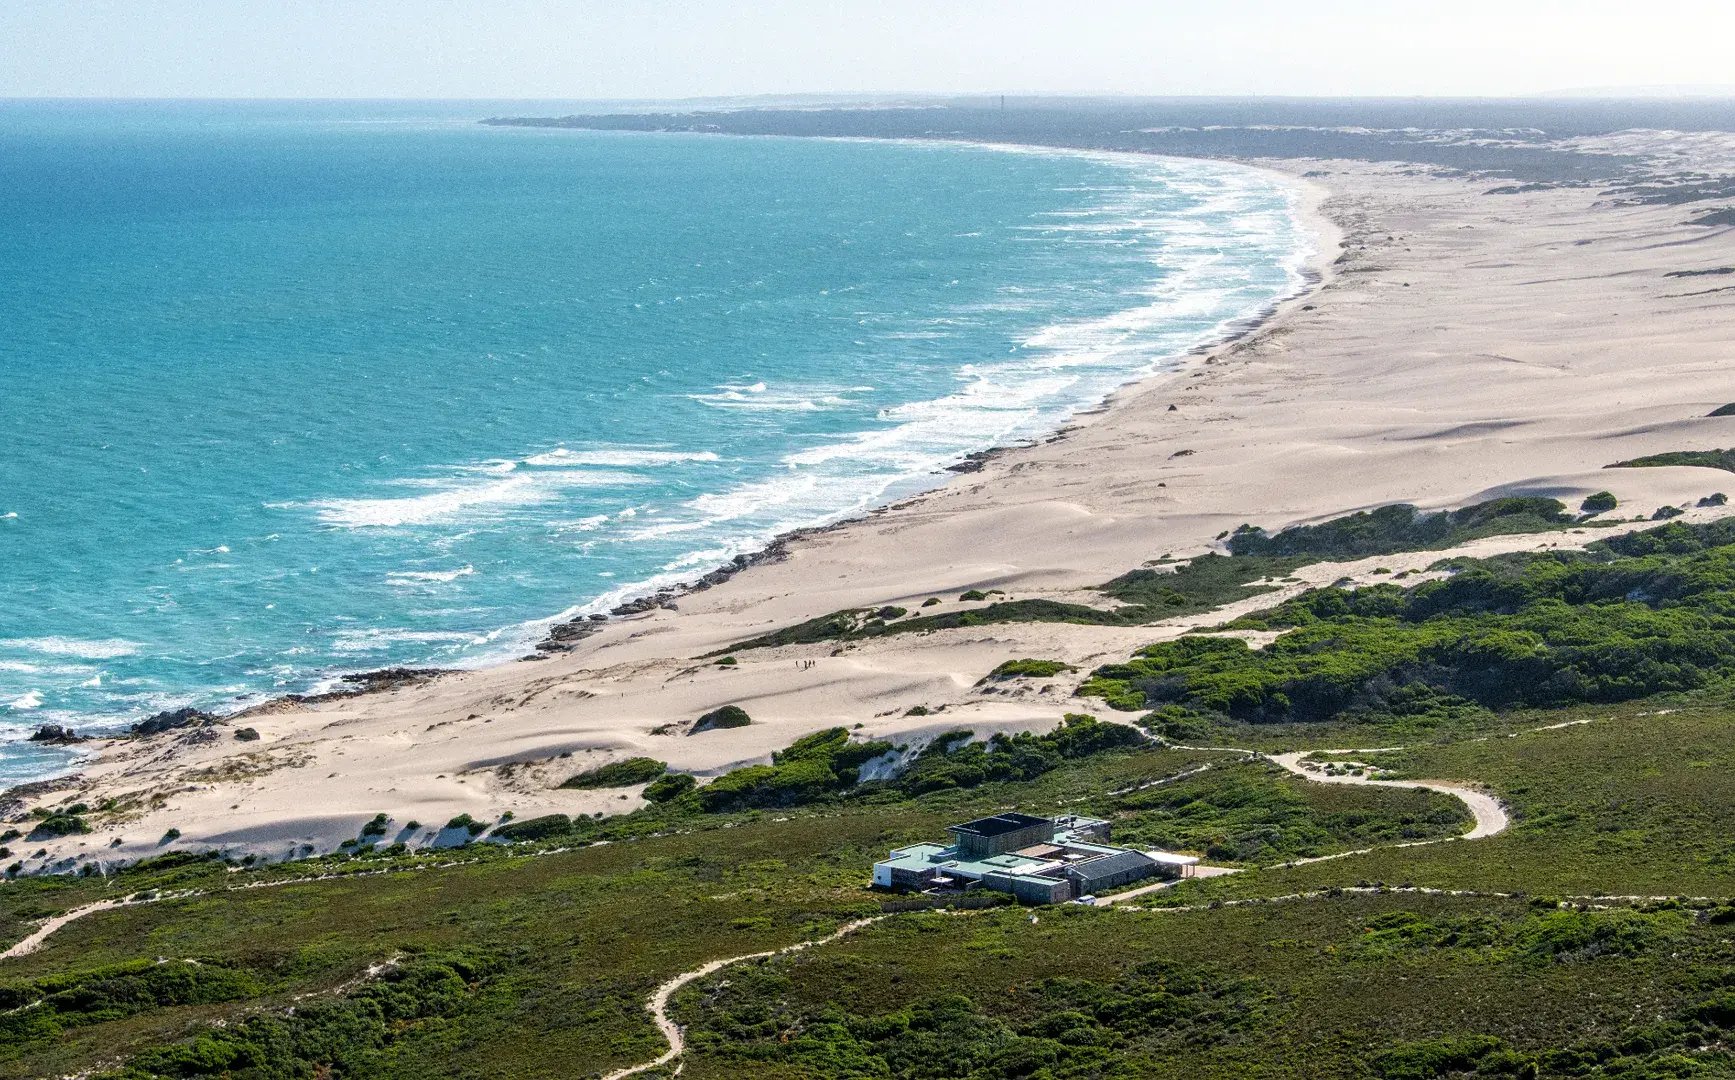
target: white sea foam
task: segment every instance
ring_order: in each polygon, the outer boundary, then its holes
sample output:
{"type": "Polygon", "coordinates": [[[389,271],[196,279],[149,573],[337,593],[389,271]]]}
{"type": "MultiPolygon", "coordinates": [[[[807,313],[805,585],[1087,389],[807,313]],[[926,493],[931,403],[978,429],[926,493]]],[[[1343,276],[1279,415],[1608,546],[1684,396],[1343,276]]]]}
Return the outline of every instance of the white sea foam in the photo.
{"type": "Polygon", "coordinates": [[[0,648],[32,652],[49,655],[78,657],[84,659],[108,659],[135,654],[139,648],[137,643],[120,639],[80,640],[57,636],[0,640],[0,648]]]}
{"type": "MultiPolygon", "coordinates": [[[[1194,349],[1221,339],[1300,289],[1310,249],[1295,213],[1294,192],[1277,187],[1270,176],[1234,167],[1088,154],[1131,173],[1127,182],[1092,186],[1098,202],[1032,228],[1034,232],[1065,235],[1069,242],[1109,243],[1129,250],[1125,258],[1152,266],[1158,275],[1151,287],[1129,295],[1130,304],[1102,316],[1056,322],[1028,333],[1006,359],[967,365],[959,371],[959,389],[948,395],[886,407],[877,418],[887,426],[823,437],[825,442],[785,454],[775,475],[697,497],[616,538],[623,543],[647,543],[689,535],[712,542],[664,563],[661,574],[614,589],[585,608],[592,611],[691,578],[691,573],[760,545],[776,533],[860,513],[899,490],[915,490],[921,479],[967,452],[1038,435],[1123,385],[1171,365],[1194,349]]],[[[852,404],[844,388],[732,383],[692,399],[716,408],[812,411],[852,404]]],[[[947,327],[975,322],[980,315],[1039,308],[1043,300],[1011,287],[997,301],[929,320],[929,330],[897,331],[880,339],[906,341],[945,335],[947,327]]]]}
{"type": "Polygon", "coordinates": [[[450,646],[486,644],[493,636],[447,631],[421,631],[405,629],[370,629],[338,631],[333,638],[331,649],[339,653],[354,654],[384,651],[403,644],[439,645],[450,646]]]}
{"type": "Polygon", "coordinates": [[[630,473],[577,470],[551,470],[534,473],[514,473],[498,480],[455,483],[437,480],[409,480],[400,482],[401,486],[437,488],[429,494],[402,498],[329,500],[310,504],[322,523],[349,528],[392,527],[493,519],[508,511],[557,499],[564,488],[583,486],[625,486],[642,482],[644,478],[630,473]]]}
{"type": "Polygon", "coordinates": [[[718,454],[710,451],[677,451],[625,448],[602,450],[573,450],[563,447],[526,458],[523,464],[542,467],[577,467],[582,466],[643,467],[690,462],[714,462],[719,460],[718,454]]]}
{"type": "Polygon", "coordinates": [[[690,399],[713,408],[773,412],[817,412],[849,407],[858,403],[847,395],[872,391],[873,387],[820,385],[781,387],[772,392],[764,381],[748,385],[736,384],[720,384],[713,393],[686,395],[690,399]]]}
{"type": "Polygon", "coordinates": [[[16,519],[19,515],[15,512],[8,512],[0,516],[0,520],[9,520],[16,519]]]}
{"type": "Polygon", "coordinates": [[[388,572],[386,576],[388,584],[395,586],[414,586],[447,583],[475,573],[474,567],[469,564],[463,567],[445,571],[398,571],[388,572]]]}
{"type": "Polygon", "coordinates": [[[20,711],[39,709],[43,703],[43,697],[39,691],[33,690],[7,703],[9,708],[20,711]]]}

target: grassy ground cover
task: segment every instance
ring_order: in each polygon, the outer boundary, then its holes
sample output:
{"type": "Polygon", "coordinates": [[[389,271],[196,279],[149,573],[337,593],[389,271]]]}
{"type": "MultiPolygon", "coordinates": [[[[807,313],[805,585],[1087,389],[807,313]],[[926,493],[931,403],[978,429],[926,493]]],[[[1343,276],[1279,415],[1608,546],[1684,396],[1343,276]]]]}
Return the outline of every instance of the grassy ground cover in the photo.
{"type": "Polygon", "coordinates": [[[886,923],[820,951],[739,967],[686,989],[674,1003],[692,1046],[684,1075],[700,1078],[746,1075],[782,1080],[842,1077],[1002,1078],[1245,1077],[1643,1076],[1728,1075],[1729,1051],[1702,1052],[1705,1041],[1724,1038],[1735,1014],[1724,1012],[1733,929],[1715,911],[1575,912],[1526,903],[1408,895],[1350,895],[1330,900],[1164,914],[1072,908],[959,916],[927,915],[886,923]],[[1702,1071],[1669,1071],[1684,1058],[1702,1071]]]}
{"type": "Polygon", "coordinates": [[[1195,738],[1226,721],[1247,724],[1347,721],[1413,733],[1472,721],[1481,710],[1620,701],[1723,684],[1735,671],[1735,528],[1727,520],[1705,525],[1674,524],[1600,542],[1583,552],[1554,552],[1453,561],[1451,576],[1406,589],[1396,585],[1319,589],[1230,624],[1231,628],[1288,631],[1260,650],[1235,637],[1193,636],[1149,646],[1127,663],[1101,667],[1080,690],[1122,710],[1154,709],[1150,725],[1172,738],[1195,738]]]}
{"type": "Polygon", "coordinates": [[[1485,784],[1509,805],[1513,827],[1488,840],[1394,847],[1462,832],[1464,808],[1439,793],[1318,785],[1236,752],[1155,748],[1126,727],[1079,716],[1049,735],[940,738],[894,779],[861,782],[863,767],[900,749],[823,731],[703,789],[668,782],[664,801],[625,817],[511,823],[528,843],[419,856],[369,849],[289,867],[242,868],[177,856],[114,877],[12,881],[0,889],[0,928],[16,939],[45,914],[146,890],[199,892],[70,922],[40,952],[0,963],[0,1078],[87,1073],[140,1077],[583,1077],[656,1056],[662,1044],[642,1005],[657,982],[709,960],[808,940],[877,907],[865,869],[891,846],[941,836],[945,824],[1004,808],[1107,816],[1122,840],[1202,852],[1249,870],[1145,896],[1141,913],[1092,909],[900,915],[831,947],[725,971],[675,1002],[694,1039],[686,1075],[937,1077],[1352,1076],[1390,1080],[1455,1076],[1663,1077],[1735,1075],[1735,945],[1735,740],[1727,656],[1735,655],[1735,525],[1668,526],[1567,553],[1458,563],[1450,579],[1410,589],[1317,590],[1246,622],[1289,631],[1262,654],[1221,638],[1188,638],[1107,672],[1165,734],[1405,733],[1410,750],[1356,753],[1399,776],[1485,784]],[[1718,898],[1609,911],[1562,908],[1562,898],[1605,894],[1718,898]],[[1356,890],[1361,884],[1471,890],[1461,897],[1356,890]],[[1290,859],[1372,847],[1375,851],[1299,867],[1290,859]]]}
{"type": "Polygon", "coordinates": [[[335,1075],[581,1077],[654,1056],[660,1044],[641,1003],[658,981],[711,958],[768,948],[819,935],[851,916],[878,910],[878,898],[865,889],[868,865],[894,845],[939,837],[947,823],[1006,807],[1102,812],[1131,829],[1247,844],[1247,855],[1263,858],[1284,843],[1309,850],[1355,847],[1374,831],[1409,828],[1419,809],[1401,793],[1342,793],[1232,762],[1233,756],[1141,746],[1071,758],[1035,777],[780,811],[650,818],[643,833],[565,853],[527,858],[539,845],[509,848],[480,845],[442,857],[480,859],[472,865],[422,869],[435,859],[364,855],[291,867],[233,870],[209,859],[102,880],[14,881],[1,890],[21,937],[26,916],[163,883],[222,892],[97,914],[65,926],[38,953],[0,963],[0,995],[27,1005],[71,987],[112,984],[119,973],[166,958],[180,970],[210,971],[215,982],[196,994],[154,984],[129,992],[124,1008],[41,1013],[42,1023],[0,1042],[0,1076],[61,1075],[100,1061],[130,1061],[135,1075],[266,1077],[314,1074],[308,1062],[344,1065],[335,1075]],[[369,986],[368,969],[389,962],[422,974],[431,991],[393,1005],[341,1006],[369,986]],[[1187,780],[1172,799],[1104,794],[1162,780],[1208,762],[1221,762],[1226,791],[1214,794],[1208,772],[1187,780]],[[396,868],[400,872],[258,888],[231,888],[310,872],[396,868]],[[277,1023],[294,1001],[335,1009],[306,1031],[277,1023]],[[441,972],[464,964],[460,993],[441,972]],[[208,1027],[218,1020],[238,1036],[215,1038],[208,1027]],[[336,1054],[333,1030],[352,1033],[336,1054]],[[1254,820],[1280,819],[1280,835],[1254,820]]]}
{"type": "Polygon", "coordinates": [[[1403,830],[1418,811],[1402,794],[1378,794],[1347,807],[1340,793],[1251,767],[1223,767],[1224,794],[1213,793],[1210,772],[1190,779],[1174,800],[1104,794],[1166,778],[1225,756],[1142,746],[1065,760],[1029,780],[991,780],[969,788],[941,787],[918,797],[886,795],[776,813],[653,815],[656,828],[603,845],[527,859],[535,847],[475,846],[440,858],[478,858],[474,865],[428,868],[436,859],[371,856],[238,871],[208,859],[120,875],[120,879],[19,880],[0,890],[19,937],[29,917],[104,896],[170,884],[218,892],[98,914],[65,926],[37,953],[0,963],[0,994],[28,1005],[67,987],[111,984],[117,973],[167,957],[178,971],[209,971],[217,981],[197,994],[146,985],[120,1009],[50,1012],[35,1004],[40,1023],[0,1042],[0,1078],[62,1075],[100,1061],[130,1061],[135,1075],[262,1077],[299,1074],[292,1061],[343,1065],[336,1075],[379,1077],[583,1077],[656,1055],[659,1040],[641,1005],[658,981],[710,958],[788,945],[879,907],[866,885],[869,864],[896,844],[940,837],[948,822],[1010,807],[1101,812],[1132,828],[1245,845],[1250,857],[1273,853],[1273,834],[1250,822],[1277,808],[1297,850],[1356,847],[1372,830],[1403,830]],[[346,1002],[370,985],[365,972],[390,960],[424,975],[433,991],[394,1005],[340,1007],[307,1032],[277,1023],[290,1002],[346,1002]],[[228,889],[319,870],[400,870],[259,889],[228,889]],[[442,973],[454,963],[466,965],[461,994],[442,973]],[[213,1020],[240,1035],[212,1038],[213,1020]]]}
{"type": "Polygon", "coordinates": [[[1396,504],[1311,526],[1294,527],[1274,534],[1247,524],[1228,537],[1229,556],[1211,553],[1178,563],[1160,559],[1097,587],[1112,608],[1038,598],[995,601],[981,608],[904,617],[903,609],[849,609],[828,614],[742,642],[734,650],[869,639],[877,637],[1016,622],[1066,622],[1090,625],[1133,626],[1204,613],[1275,588],[1277,582],[1304,565],[1406,551],[1443,549],[1486,536],[1559,530],[1586,523],[1556,500],[1544,498],[1501,498],[1453,511],[1425,512],[1406,504],[1396,504]]]}

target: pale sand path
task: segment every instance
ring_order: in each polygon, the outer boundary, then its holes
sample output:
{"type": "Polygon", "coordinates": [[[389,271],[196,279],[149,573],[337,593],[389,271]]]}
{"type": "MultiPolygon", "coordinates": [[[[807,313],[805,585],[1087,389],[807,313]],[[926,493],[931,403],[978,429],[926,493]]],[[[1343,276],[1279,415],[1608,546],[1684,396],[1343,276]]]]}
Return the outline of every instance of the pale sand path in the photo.
{"type": "MultiPolygon", "coordinates": [[[[415,844],[453,815],[621,812],[637,805],[637,792],[558,791],[559,780],[606,761],[643,753],[704,776],[762,757],[805,733],[834,724],[901,741],[959,725],[978,731],[1045,728],[1084,703],[1067,699],[1070,683],[991,694],[976,684],[998,662],[1026,655],[1090,666],[1181,630],[1024,624],[745,653],[738,668],[718,669],[699,658],[746,637],[843,608],[918,604],[978,587],[1066,599],[1160,555],[1191,556],[1243,521],[1276,527],[1397,501],[1444,507],[1521,491],[1576,501],[1606,487],[1638,514],[1735,487],[1730,474],[1695,468],[1604,470],[1600,466],[1644,453],[1735,445],[1735,419],[1706,416],[1735,395],[1735,305],[1684,286],[1669,273],[1735,266],[1735,230],[1688,226],[1684,207],[1598,207],[1596,191],[1567,189],[1488,197],[1487,182],[1435,177],[1403,167],[1336,162],[1280,162],[1278,169],[1323,172],[1321,209],[1344,235],[1344,256],[1317,290],[1281,311],[1259,333],[1119,393],[1108,409],[1082,417],[1057,440],[1004,454],[891,511],[795,542],[786,561],[755,567],[668,610],[617,620],[564,657],[467,673],[419,687],[251,715],[261,741],[188,744],[175,737],[99,745],[80,782],[31,803],[119,799],[123,812],[97,818],[95,834],[29,845],[51,853],[25,867],[153,855],[169,827],[181,830],[179,845],[283,857],[308,846],[329,850],[380,811],[415,844]],[[728,702],[745,706],[754,725],[695,737],[654,733],[728,702]],[[947,711],[919,719],[904,715],[916,704],[947,711]]],[[[1501,541],[1513,547],[1585,542],[1548,535],[1501,541]]],[[[1377,560],[1392,570],[1426,564],[1438,555],[1377,560]]]]}
{"type": "Polygon", "coordinates": [[[101,901],[73,909],[45,920],[35,931],[9,947],[0,955],[0,959],[18,958],[34,952],[44,944],[46,940],[65,925],[91,914],[124,906],[127,901],[117,899],[101,901]]]}
{"type": "Polygon", "coordinates": [[[652,1061],[619,1070],[607,1075],[603,1080],[619,1080],[665,1065],[683,1053],[685,1046],[683,1029],[667,1015],[668,1003],[673,994],[689,983],[709,975],[725,967],[748,961],[788,954],[828,944],[882,920],[889,916],[875,916],[846,923],[830,935],[778,949],[759,952],[713,961],[672,978],[659,985],[646,1006],[670,1046],[665,1053],[652,1061]]]}

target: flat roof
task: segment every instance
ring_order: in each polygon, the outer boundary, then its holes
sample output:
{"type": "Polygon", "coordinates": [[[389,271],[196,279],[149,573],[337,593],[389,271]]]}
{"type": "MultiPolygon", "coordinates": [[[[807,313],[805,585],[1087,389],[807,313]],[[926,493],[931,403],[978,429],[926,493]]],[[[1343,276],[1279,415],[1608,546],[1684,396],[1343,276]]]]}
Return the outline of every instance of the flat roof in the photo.
{"type": "Polygon", "coordinates": [[[1051,825],[1053,820],[1014,812],[1000,814],[981,818],[962,824],[949,827],[950,831],[967,833],[984,837],[993,837],[1039,825],[1051,825]]]}

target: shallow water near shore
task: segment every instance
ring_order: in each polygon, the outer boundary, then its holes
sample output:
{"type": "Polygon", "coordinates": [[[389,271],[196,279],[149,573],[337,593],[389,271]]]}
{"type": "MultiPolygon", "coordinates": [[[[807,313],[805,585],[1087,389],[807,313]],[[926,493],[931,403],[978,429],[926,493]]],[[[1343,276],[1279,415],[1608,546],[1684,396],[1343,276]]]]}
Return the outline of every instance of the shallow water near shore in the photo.
{"type": "Polygon", "coordinates": [[[790,528],[836,520],[929,484],[964,454],[1043,433],[1120,385],[1222,335],[1298,289],[1309,242],[1279,177],[1226,164],[936,144],[511,130],[477,126],[487,108],[460,104],[89,104],[0,102],[0,416],[0,730],[0,783],[36,776],[64,759],[15,742],[37,723],[101,730],[183,703],[217,708],[328,683],[337,673],[397,664],[467,665],[520,656],[554,617],[604,609],[654,586],[686,581],[790,528]]]}

